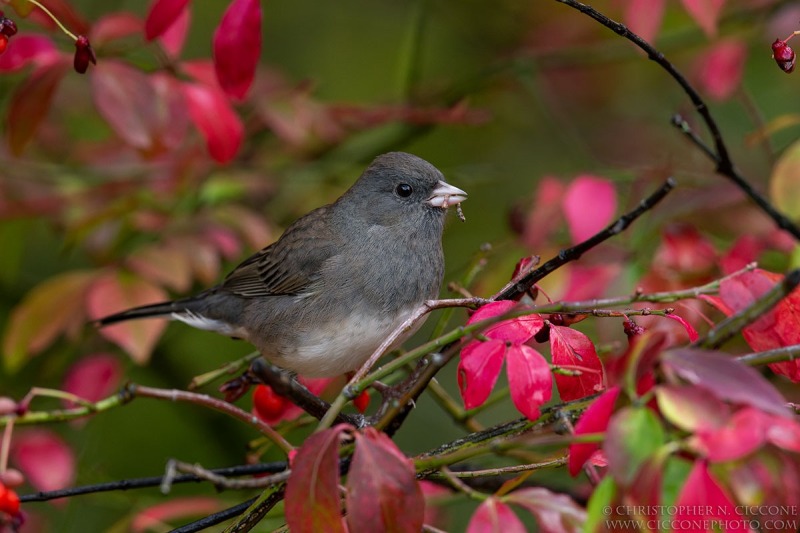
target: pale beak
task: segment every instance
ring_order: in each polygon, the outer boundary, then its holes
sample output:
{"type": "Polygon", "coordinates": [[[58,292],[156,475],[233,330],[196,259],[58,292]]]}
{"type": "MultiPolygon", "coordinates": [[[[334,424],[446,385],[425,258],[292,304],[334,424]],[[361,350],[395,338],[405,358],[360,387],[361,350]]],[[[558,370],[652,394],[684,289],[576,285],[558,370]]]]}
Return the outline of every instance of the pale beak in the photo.
{"type": "Polygon", "coordinates": [[[440,180],[437,185],[437,187],[433,190],[432,195],[427,201],[428,204],[432,206],[446,209],[449,206],[458,204],[467,199],[467,193],[460,189],[440,180]]]}

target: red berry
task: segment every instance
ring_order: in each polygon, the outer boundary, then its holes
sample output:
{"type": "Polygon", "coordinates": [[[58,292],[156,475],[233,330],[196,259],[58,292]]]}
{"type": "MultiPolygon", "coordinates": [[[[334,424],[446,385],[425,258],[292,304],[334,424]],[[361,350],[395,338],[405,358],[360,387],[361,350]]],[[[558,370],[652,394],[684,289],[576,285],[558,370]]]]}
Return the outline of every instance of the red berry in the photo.
{"type": "Polygon", "coordinates": [[[75,43],[76,49],[74,57],[74,69],[79,73],[85,73],[88,67],[89,62],[96,65],[96,57],[87,37],[81,35],[77,38],[75,43]]]}
{"type": "Polygon", "coordinates": [[[12,20],[4,17],[0,15],[0,33],[4,34],[5,36],[10,37],[15,36],[18,30],[16,23],[12,20]]]}
{"type": "Polygon", "coordinates": [[[253,406],[257,415],[266,422],[271,423],[278,421],[289,404],[288,400],[277,394],[268,385],[259,384],[255,389],[253,396],[253,406]]]}
{"type": "Polygon", "coordinates": [[[4,484],[0,483],[0,512],[4,512],[12,516],[15,516],[19,514],[20,502],[19,498],[15,491],[7,488],[4,484]]]}
{"type": "Polygon", "coordinates": [[[353,400],[353,404],[359,412],[363,414],[366,410],[369,405],[370,401],[370,397],[368,391],[364,390],[353,400]]]}
{"type": "Polygon", "coordinates": [[[1,54],[6,50],[8,43],[8,37],[0,32],[0,54],[1,54]]]}
{"type": "Polygon", "coordinates": [[[772,45],[773,57],[777,64],[784,72],[789,73],[793,71],[795,63],[795,54],[793,50],[786,42],[779,39],[776,39],[772,45]]]}

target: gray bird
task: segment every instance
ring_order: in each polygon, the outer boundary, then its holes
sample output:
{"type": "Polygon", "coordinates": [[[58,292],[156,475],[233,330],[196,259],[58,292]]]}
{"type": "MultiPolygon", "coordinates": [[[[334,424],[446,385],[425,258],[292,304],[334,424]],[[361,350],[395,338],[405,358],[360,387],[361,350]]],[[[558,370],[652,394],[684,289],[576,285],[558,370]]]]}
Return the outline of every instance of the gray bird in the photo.
{"type": "Polygon", "coordinates": [[[426,300],[437,297],[443,277],[444,263],[441,241],[447,207],[465,201],[467,193],[445,182],[442,173],[428,162],[408,153],[395,152],[378,156],[349,190],[333,203],[314,210],[291,224],[277,241],[243,261],[220,284],[189,298],[134,308],[98,320],[96,325],[103,326],[131,319],[161,317],[179,320],[192,326],[251,342],[267,360],[285,369],[310,377],[335,376],[358,368],[396,327],[426,300]]]}

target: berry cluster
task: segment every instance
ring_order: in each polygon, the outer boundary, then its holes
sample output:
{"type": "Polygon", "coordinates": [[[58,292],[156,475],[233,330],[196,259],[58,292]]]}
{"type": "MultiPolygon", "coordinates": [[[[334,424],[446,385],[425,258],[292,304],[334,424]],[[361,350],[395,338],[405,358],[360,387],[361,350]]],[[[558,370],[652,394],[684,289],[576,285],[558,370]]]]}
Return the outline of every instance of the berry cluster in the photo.
{"type": "MultiPolygon", "coordinates": [[[[75,36],[64,28],[61,24],[48,10],[44,12],[53,18],[56,22],[69,36],[75,40],[74,67],[75,71],[82,74],[86,72],[89,63],[96,64],[96,56],[87,37],[81,35],[75,36]]],[[[6,17],[2,11],[0,11],[0,55],[6,50],[11,37],[17,34],[18,30],[16,23],[11,19],[6,17]]]]}

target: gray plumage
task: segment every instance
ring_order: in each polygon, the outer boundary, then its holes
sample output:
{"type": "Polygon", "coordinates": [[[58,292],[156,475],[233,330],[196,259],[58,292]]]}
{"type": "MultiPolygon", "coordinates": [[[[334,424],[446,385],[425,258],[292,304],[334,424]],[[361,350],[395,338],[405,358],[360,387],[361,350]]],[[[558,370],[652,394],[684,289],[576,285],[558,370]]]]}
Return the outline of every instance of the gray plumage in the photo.
{"type": "Polygon", "coordinates": [[[165,317],[180,320],[191,325],[249,341],[273,364],[309,377],[337,375],[358,368],[392,330],[402,323],[419,304],[438,295],[444,268],[441,240],[447,207],[467,199],[463,191],[447,184],[438,168],[415,156],[397,152],[378,156],[353,186],[335,202],[314,210],[291,224],[278,240],[241,263],[220,284],[193,297],[131,309],[96,321],[101,326],[136,318],[165,317]]]}

